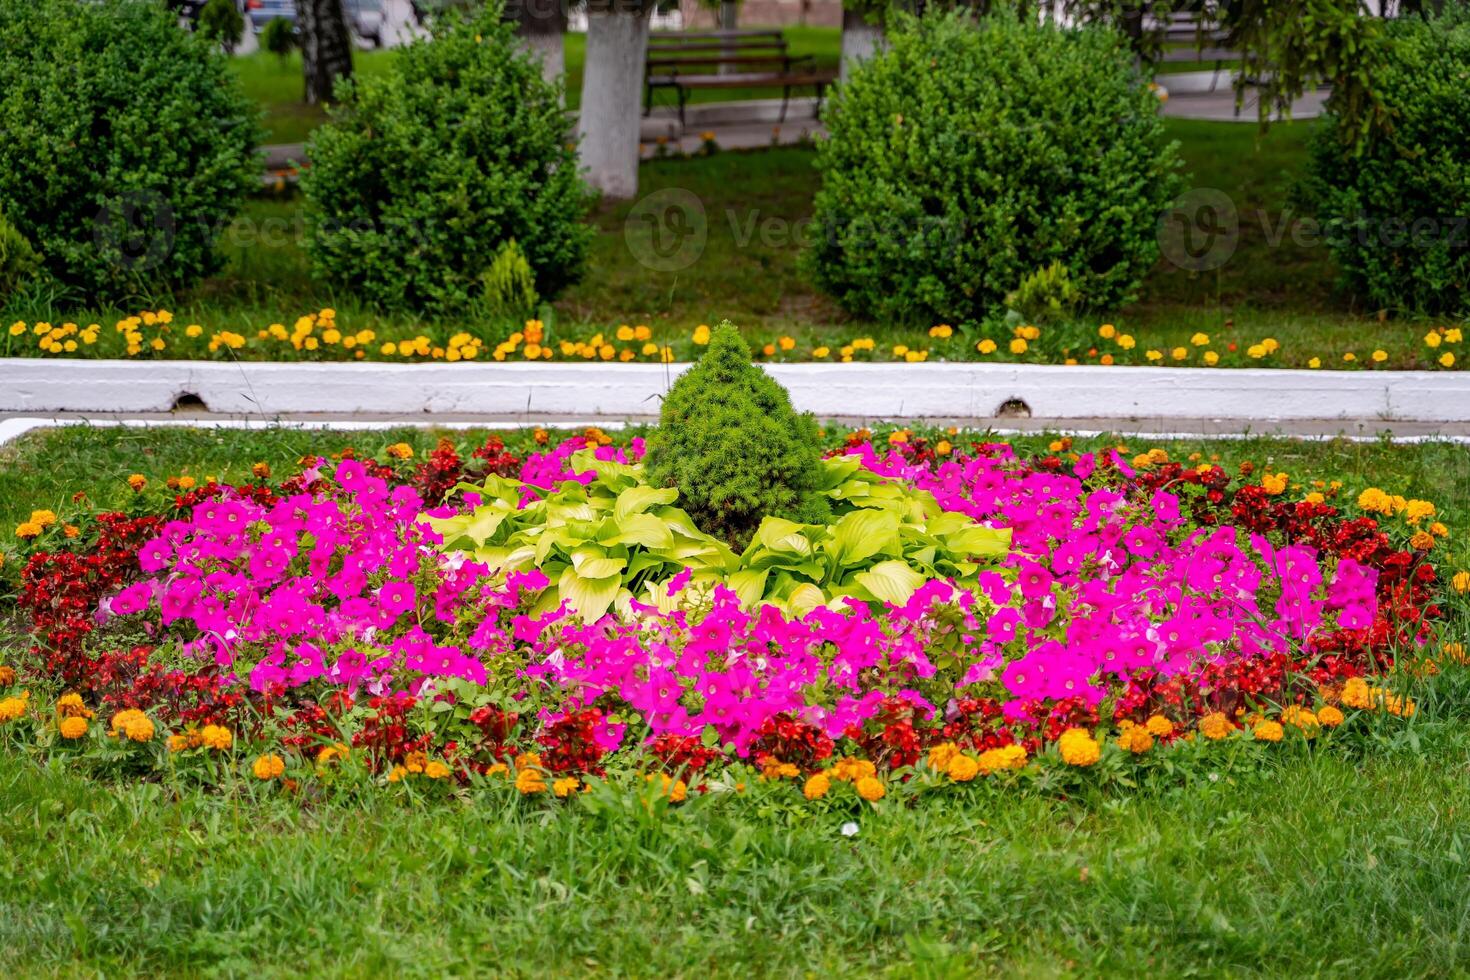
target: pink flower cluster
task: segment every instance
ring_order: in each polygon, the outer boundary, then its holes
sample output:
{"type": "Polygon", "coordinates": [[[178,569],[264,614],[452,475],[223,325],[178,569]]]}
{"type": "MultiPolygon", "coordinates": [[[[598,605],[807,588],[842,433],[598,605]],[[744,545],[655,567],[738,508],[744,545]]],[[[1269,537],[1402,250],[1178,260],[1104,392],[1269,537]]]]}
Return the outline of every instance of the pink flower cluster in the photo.
{"type": "MultiPolygon", "coordinates": [[[[586,625],[558,610],[533,617],[528,611],[548,581],[538,572],[501,576],[462,555],[444,555],[421,518],[423,502],[411,487],[392,489],[353,460],[342,460],[329,480],[313,469],[303,490],[265,502],[234,491],[196,505],[186,520],[171,521],[139,554],[146,577],[105,602],[101,616],[144,615],[150,627],[176,639],[187,656],[209,659],[257,692],[321,701],[334,691],[433,695],[456,681],[495,686],[498,704],[509,698],[548,723],[587,705],[637,713],[644,735],[696,736],[709,731],[744,752],[770,718],[798,717],[835,738],[866,723],[897,698],[927,717],[966,697],[996,697],[1012,721],[1034,721],[1039,705],[1069,698],[1094,707],[1141,669],[1184,679],[1208,665],[1305,650],[1322,634],[1368,628],[1376,617],[1376,572],[1345,558],[1330,568],[1307,546],[1282,546],[1226,528],[1192,528],[1169,491],[1134,500],[1101,478],[1089,456],[1066,474],[1020,466],[1006,447],[925,468],[863,446],[856,450],[870,470],[932,492],[942,506],[1013,531],[1014,551],[999,568],[982,574],[974,594],[935,580],[903,606],[875,609],[856,602],[792,617],[771,606],[742,610],[733,593],[721,588],[668,614],[634,603],[631,614],[586,625]]],[[[521,479],[544,488],[578,476],[567,468],[578,442],[526,461],[521,479]]],[[[627,462],[629,454],[606,446],[598,453],[627,462]]],[[[603,733],[610,747],[624,736],[621,727],[603,733]]]]}

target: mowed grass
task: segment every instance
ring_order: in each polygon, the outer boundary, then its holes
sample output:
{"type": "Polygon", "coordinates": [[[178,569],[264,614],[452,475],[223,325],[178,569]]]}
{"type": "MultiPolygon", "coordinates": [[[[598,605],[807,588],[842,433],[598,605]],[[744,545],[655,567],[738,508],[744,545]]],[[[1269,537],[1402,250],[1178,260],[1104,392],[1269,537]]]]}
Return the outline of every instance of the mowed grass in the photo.
{"type": "Polygon", "coordinates": [[[395,800],[378,790],[302,804],[240,785],[224,796],[160,785],[101,785],[0,754],[0,968],[12,976],[70,973],[276,975],[877,975],[959,977],[1002,975],[1444,976],[1459,973],[1470,953],[1463,882],[1470,828],[1470,747],[1463,731],[1463,674],[1420,691],[1421,717],[1342,753],[1284,749],[1260,770],[1220,771],[1138,792],[1088,792],[1066,799],[976,785],[962,796],[924,798],[914,808],[818,815],[736,799],[700,800],[656,818],[631,807],[597,813],[577,805],[554,814],[483,793],[452,802],[395,800]],[[848,818],[860,823],[856,837],[839,832],[848,818]]]}
{"type": "MultiPolygon", "coordinates": [[[[820,812],[764,794],[703,799],[656,816],[636,804],[542,810],[481,788],[455,800],[403,800],[359,783],[288,799],[244,780],[207,793],[180,783],[101,783],[0,750],[0,974],[22,976],[68,973],[376,976],[466,974],[1031,976],[1121,974],[1437,976],[1459,973],[1470,954],[1470,906],[1462,888],[1470,838],[1470,673],[1449,665],[1413,690],[1420,709],[1410,722],[1386,717],[1331,746],[1282,745],[1263,764],[1231,762],[1156,777],[1135,791],[1116,786],[1062,795],[976,784],[962,794],[923,797],[912,808],[820,812]]],[[[129,504],[128,475],[243,478],[253,462],[268,461],[283,476],[299,456],[408,441],[421,455],[442,436],[477,444],[486,432],[77,428],[37,432],[0,449],[0,529],[42,505],[65,512],[78,489],[102,508],[129,504]]],[[[1336,478],[1435,501],[1462,565],[1470,507],[1470,455],[1459,445],[1254,440],[1160,441],[1176,458],[1197,451],[1229,467],[1247,460],[1305,481],[1336,478]]],[[[1444,639],[1465,639],[1466,610],[1458,604],[1444,639]]],[[[1015,440],[1024,451],[1043,447],[1047,435],[1015,440]]],[[[507,442],[524,453],[529,434],[513,430],[507,442]]],[[[1117,441],[1079,440],[1079,450],[1117,441]]]]}

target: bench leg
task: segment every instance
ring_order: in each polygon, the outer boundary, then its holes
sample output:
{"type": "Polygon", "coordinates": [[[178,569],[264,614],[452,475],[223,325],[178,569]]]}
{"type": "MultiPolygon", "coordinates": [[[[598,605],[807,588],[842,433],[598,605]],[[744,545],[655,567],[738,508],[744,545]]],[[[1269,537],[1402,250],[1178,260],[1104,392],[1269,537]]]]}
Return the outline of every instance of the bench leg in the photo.
{"type": "Polygon", "coordinates": [[[686,90],[681,86],[675,85],[676,93],[678,97],[678,110],[680,125],[681,136],[686,128],[685,113],[685,108],[687,97],[686,90]]]}
{"type": "Polygon", "coordinates": [[[816,92],[816,99],[813,118],[820,119],[820,114],[825,94],[825,85],[819,83],[815,86],[816,92]]]}

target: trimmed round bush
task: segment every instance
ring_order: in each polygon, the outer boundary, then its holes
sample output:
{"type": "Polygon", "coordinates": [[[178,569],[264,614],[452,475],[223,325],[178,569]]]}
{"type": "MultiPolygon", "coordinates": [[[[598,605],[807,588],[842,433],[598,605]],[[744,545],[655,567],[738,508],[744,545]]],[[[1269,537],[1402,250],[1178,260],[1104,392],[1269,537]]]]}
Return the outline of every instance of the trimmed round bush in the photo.
{"type": "Polygon", "coordinates": [[[1157,256],[1157,218],[1173,198],[1177,182],[1175,146],[1164,139],[1158,99],[1139,78],[1121,36],[1101,28],[1067,29],[1023,23],[1001,14],[974,21],[948,14],[922,19],[896,17],[887,50],[864,63],[835,94],[824,115],[830,136],[819,144],[817,163],[822,179],[803,263],[814,282],[854,315],[909,323],[978,320],[1004,309],[1005,298],[1045,270],[1065,276],[1091,308],[1111,308],[1129,299],[1157,256]]]}
{"type": "Polygon", "coordinates": [[[591,199],[578,175],[559,88],[543,81],[540,66],[522,51],[495,3],[473,16],[447,14],[433,22],[434,37],[402,48],[386,76],[358,79],[340,88],[330,122],[316,130],[307,152],[311,165],[301,181],[308,203],[308,247],[317,276],[381,308],[439,313],[465,309],[483,298],[484,276],[508,242],[515,241],[532,270],[536,293],[550,299],[581,276],[593,232],[584,222],[591,199]]]}
{"type": "Polygon", "coordinates": [[[45,268],[57,281],[95,302],[119,301],[192,284],[219,267],[213,244],[260,176],[257,158],[258,117],[215,44],[178,28],[176,17],[152,0],[113,0],[107,3],[80,3],[75,0],[0,0],[0,210],[39,253],[45,268]]]}
{"type": "Polygon", "coordinates": [[[1346,286],[1383,309],[1455,314],[1470,310],[1470,137],[1470,18],[1462,14],[1427,21],[1412,16],[1389,23],[1386,58],[1374,77],[1374,89],[1391,116],[1389,130],[1371,135],[1361,147],[1352,146],[1335,115],[1325,116],[1312,145],[1307,193],[1346,286]]]}
{"type": "Polygon", "coordinates": [[[735,328],[727,323],[716,329],[701,360],[677,379],[663,401],[659,428],[648,438],[645,465],[650,484],[678,488],[680,505],[703,531],[742,549],[766,515],[807,523],[822,523],[830,518],[830,510],[819,493],[822,481],[821,444],[814,418],[795,412],[785,389],[751,361],[750,351],[735,328]]]}

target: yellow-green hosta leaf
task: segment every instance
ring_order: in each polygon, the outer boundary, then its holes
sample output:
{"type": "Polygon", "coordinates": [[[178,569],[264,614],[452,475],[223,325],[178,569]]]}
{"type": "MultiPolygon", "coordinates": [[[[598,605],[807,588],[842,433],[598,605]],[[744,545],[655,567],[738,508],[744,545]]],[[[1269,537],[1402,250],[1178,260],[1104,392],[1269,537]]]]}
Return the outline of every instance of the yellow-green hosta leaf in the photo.
{"type": "Polygon", "coordinates": [[[627,564],[626,559],[605,555],[599,548],[583,547],[573,551],[570,557],[572,566],[580,576],[592,579],[600,579],[608,577],[620,577],[627,564]]]}
{"type": "Polygon", "coordinates": [[[766,570],[742,569],[730,575],[728,583],[731,590],[735,592],[743,606],[752,606],[756,604],[763,598],[768,574],[766,570]]]}
{"type": "Polygon", "coordinates": [[[902,606],[928,579],[901,560],[888,560],[875,565],[866,571],[856,573],[851,577],[854,583],[863,587],[876,599],[902,606]]]}
{"type": "Polygon", "coordinates": [[[665,549],[673,547],[674,539],[668,525],[655,515],[646,513],[634,513],[613,522],[614,534],[602,542],[608,544],[636,545],[653,549],[665,549]]]}
{"type": "Polygon", "coordinates": [[[591,622],[605,614],[616,598],[622,586],[621,577],[615,573],[606,577],[583,577],[575,568],[567,567],[557,581],[559,594],[584,621],[591,622]]]}
{"type": "Polygon", "coordinates": [[[873,509],[862,509],[846,515],[832,527],[828,547],[839,568],[852,567],[878,554],[894,556],[901,554],[898,516],[890,511],[873,509]]]}
{"type": "Polygon", "coordinates": [[[761,548],[798,555],[810,555],[812,548],[811,543],[803,533],[810,526],[782,518],[766,516],[758,527],[746,552],[749,555],[761,548]]]}
{"type": "Polygon", "coordinates": [[[827,595],[818,587],[809,583],[802,583],[794,588],[786,599],[785,604],[790,611],[799,615],[803,615],[818,607],[827,604],[827,595]]]}
{"type": "Polygon", "coordinates": [[[1003,556],[1010,551],[1012,529],[998,529],[975,525],[965,529],[942,535],[942,540],[948,550],[960,556],[973,556],[996,557],[1003,556]]]}
{"type": "Polygon", "coordinates": [[[641,514],[655,506],[672,504],[678,498],[678,491],[673,488],[657,488],[646,486],[635,486],[624,491],[617,496],[614,508],[614,519],[621,525],[631,516],[641,514]]]}

